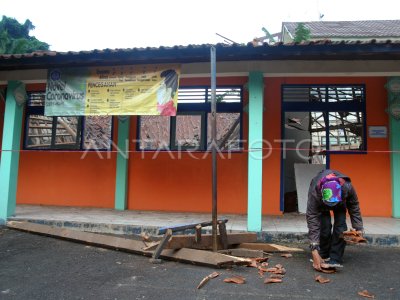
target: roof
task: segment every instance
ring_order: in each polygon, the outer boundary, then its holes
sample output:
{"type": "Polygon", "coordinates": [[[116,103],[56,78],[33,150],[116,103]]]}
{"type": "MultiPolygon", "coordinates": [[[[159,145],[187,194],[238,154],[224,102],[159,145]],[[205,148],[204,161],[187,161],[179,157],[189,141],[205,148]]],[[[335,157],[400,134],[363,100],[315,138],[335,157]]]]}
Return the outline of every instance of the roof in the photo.
{"type": "Polygon", "coordinates": [[[169,47],[148,48],[110,49],[100,50],[68,52],[42,51],[24,54],[14,54],[0,55],[0,71],[12,70],[41,69],[60,67],[80,67],[114,65],[141,64],[182,63],[210,62],[210,47],[215,47],[217,61],[248,61],[271,60],[387,60],[400,59],[400,41],[380,41],[372,40],[367,42],[355,41],[348,41],[334,42],[327,40],[325,41],[310,41],[299,43],[292,43],[284,44],[280,42],[273,45],[264,44],[260,46],[255,46],[251,43],[244,45],[235,44],[231,45],[222,44],[212,45],[207,44],[169,47]]]}
{"type": "Polygon", "coordinates": [[[287,30],[294,36],[295,34],[295,30],[299,23],[302,23],[310,30],[311,38],[332,38],[336,37],[359,38],[371,38],[400,37],[400,20],[367,20],[363,21],[326,21],[304,22],[283,22],[281,26],[286,26],[287,30]]]}

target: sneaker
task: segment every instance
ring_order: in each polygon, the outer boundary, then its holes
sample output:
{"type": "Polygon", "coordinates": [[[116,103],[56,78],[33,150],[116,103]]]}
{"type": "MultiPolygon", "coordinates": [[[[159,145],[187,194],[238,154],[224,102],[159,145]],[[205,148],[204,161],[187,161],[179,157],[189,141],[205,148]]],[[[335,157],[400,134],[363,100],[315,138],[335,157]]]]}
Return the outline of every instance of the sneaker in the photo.
{"type": "Polygon", "coordinates": [[[326,261],[325,265],[327,266],[325,267],[332,268],[343,268],[343,265],[332,259],[328,260],[330,261],[326,261]]]}
{"type": "Polygon", "coordinates": [[[330,257],[326,257],[328,258],[322,258],[322,260],[326,263],[330,261],[330,257]]]}

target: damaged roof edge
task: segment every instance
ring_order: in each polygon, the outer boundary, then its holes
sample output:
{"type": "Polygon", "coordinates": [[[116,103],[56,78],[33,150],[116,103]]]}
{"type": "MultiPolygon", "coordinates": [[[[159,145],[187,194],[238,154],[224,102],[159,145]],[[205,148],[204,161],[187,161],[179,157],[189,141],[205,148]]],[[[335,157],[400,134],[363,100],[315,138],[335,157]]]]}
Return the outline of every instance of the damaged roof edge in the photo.
{"type": "MultiPolygon", "coordinates": [[[[210,60],[210,50],[211,44],[152,48],[112,49],[72,52],[43,51],[25,54],[0,55],[0,71],[63,67],[82,67],[108,65],[179,63],[188,63],[205,62],[210,60]]],[[[387,60],[400,59],[400,42],[385,41],[381,42],[373,40],[367,42],[355,41],[342,41],[338,42],[326,41],[314,41],[285,44],[279,43],[272,45],[265,44],[255,47],[250,43],[246,45],[231,45],[219,44],[215,45],[217,52],[217,61],[239,61],[262,60],[316,60],[320,59],[333,60],[387,60]]]]}

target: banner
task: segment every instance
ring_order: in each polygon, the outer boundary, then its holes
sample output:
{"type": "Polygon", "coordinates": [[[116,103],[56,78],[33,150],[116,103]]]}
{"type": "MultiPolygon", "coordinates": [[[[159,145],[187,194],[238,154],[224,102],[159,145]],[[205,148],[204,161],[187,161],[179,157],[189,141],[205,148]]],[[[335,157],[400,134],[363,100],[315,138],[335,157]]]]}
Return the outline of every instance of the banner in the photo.
{"type": "Polygon", "coordinates": [[[131,66],[56,69],[49,69],[46,89],[45,116],[71,116],[94,115],[155,115],[176,116],[180,68],[176,65],[133,65],[131,66]]]}

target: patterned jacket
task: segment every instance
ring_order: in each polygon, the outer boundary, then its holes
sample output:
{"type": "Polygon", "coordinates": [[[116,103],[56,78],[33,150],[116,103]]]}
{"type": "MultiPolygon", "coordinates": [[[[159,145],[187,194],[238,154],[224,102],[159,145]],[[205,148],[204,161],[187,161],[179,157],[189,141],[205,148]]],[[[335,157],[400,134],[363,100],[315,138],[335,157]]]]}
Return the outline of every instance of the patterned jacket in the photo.
{"type": "Polygon", "coordinates": [[[308,194],[308,198],[306,216],[307,224],[309,232],[309,238],[311,243],[319,243],[321,222],[321,213],[327,211],[336,209],[334,207],[330,207],[324,204],[323,205],[321,191],[319,183],[321,179],[329,174],[334,173],[336,177],[344,179],[344,183],[342,186],[342,196],[343,202],[337,205],[345,205],[350,216],[352,227],[357,230],[363,230],[363,223],[359,206],[358,197],[349,177],[335,170],[328,169],[322,171],[313,178],[311,182],[308,194]]]}

